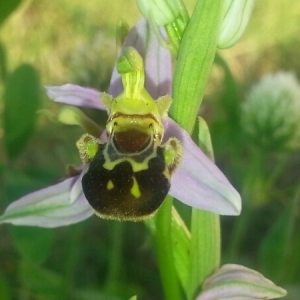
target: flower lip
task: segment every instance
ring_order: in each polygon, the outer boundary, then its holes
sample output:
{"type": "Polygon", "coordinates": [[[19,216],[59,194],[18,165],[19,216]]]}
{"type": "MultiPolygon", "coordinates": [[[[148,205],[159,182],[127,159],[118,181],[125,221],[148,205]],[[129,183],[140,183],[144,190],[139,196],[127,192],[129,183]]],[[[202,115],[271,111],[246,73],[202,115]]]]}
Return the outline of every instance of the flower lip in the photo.
{"type": "Polygon", "coordinates": [[[149,144],[151,140],[149,134],[145,133],[145,132],[133,129],[129,130],[116,132],[115,131],[113,139],[115,145],[119,151],[125,153],[130,152],[134,153],[135,152],[139,152],[146,148],[149,144]]]}

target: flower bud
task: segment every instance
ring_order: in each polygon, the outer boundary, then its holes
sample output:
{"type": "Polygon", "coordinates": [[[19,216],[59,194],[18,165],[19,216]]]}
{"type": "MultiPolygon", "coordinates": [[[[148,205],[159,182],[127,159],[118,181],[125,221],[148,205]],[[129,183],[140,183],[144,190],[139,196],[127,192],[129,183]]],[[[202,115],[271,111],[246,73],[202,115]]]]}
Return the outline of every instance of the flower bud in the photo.
{"type": "Polygon", "coordinates": [[[150,21],[154,21],[157,26],[165,25],[171,23],[178,17],[181,12],[183,4],[181,0],[137,0],[137,4],[141,13],[144,17],[150,21]]]}
{"type": "Polygon", "coordinates": [[[137,4],[141,12],[150,24],[161,46],[169,49],[173,55],[177,56],[181,40],[186,26],[189,20],[188,12],[187,12],[186,8],[181,0],[137,0],[137,4]],[[162,25],[165,29],[163,31],[162,25]]]}
{"type": "Polygon", "coordinates": [[[242,109],[241,124],[244,130],[253,141],[257,145],[267,150],[273,150],[292,149],[300,146],[300,87],[295,76],[291,73],[285,72],[281,72],[264,76],[252,89],[247,97],[242,109]]]}
{"type": "Polygon", "coordinates": [[[247,25],[251,15],[253,8],[254,4],[254,0],[224,0],[224,6],[223,19],[218,40],[218,48],[222,49],[229,48],[236,43],[243,33],[247,25]]]}

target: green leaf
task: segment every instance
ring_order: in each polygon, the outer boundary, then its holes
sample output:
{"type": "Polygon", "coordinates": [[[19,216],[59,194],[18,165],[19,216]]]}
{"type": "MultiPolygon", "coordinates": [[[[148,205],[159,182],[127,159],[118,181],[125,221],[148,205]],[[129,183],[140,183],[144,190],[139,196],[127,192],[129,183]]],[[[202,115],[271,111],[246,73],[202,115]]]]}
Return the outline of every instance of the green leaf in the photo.
{"type": "Polygon", "coordinates": [[[199,146],[204,153],[213,161],[214,161],[214,155],[211,138],[209,130],[207,125],[205,121],[202,117],[198,117],[199,132],[198,134],[199,146]]]}
{"type": "Polygon", "coordinates": [[[4,0],[0,1],[0,26],[4,20],[17,8],[22,1],[23,0],[4,0]]]}
{"type": "Polygon", "coordinates": [[[16,69],[8,78],[7,84],[4,93],[4,99],[5,107],[3,115],[3,123],[5,135],[4,136],[4,143],[8,154],[10,158],[15,158],[22,150],[29,138],[32,134],[35,126],[36,116],[36,112],[40,105],[40,84],[38,74],[32,66],[27,64],[23,64],[16,69]]]}
{"type": "MultiPolygon", "coordinates": [[[[206,211],[204,211],[193,208],[192,210],[191,223],[191,237],[192,235],[190,250],[189,273],[190,274],[188,290],[189,291],[188,298],[193,299],[195,297],[206,277],[210,275],[219,267],[220,261],[221,246],[220,243],[220,219],[217,214],[206,211]]],[[[207,156],[213,160],[214,156],[213,151],[209,129],[204,119],[198,117],[199,125],[199,132],[198,136],[199,144],[201,148],[207,156]]]]}
{"type": "Polygon", "coordinates": [[[175,121],[190,133],[192,132],[203,96],[213,63],[216,51],[218,33],[221,22],[223,1],[219,0],[212,1],[210,0],[202,0],[197,2],[191,18],[185,30],[180,47],[178,57],[177,63],[174,74],[173,85],[173,90],[172,94],[173,100],[170,112],[175,121]]]}
{"type": "Polygon", "coordinates": [[[172,209],[172,236],[173,252],[175,268],[180,281],[183,288],[186,294],[188,294],[189,280],[189,261],[190,247],[191,237],[190,233],[187,228],[180,216],[174,207],[172,209]]]}
{"type": "Polygon", "coordinates": [[[206,277],[210,275],[219,267],[220,261],[220,222],[219,215],[206,211],[198,210],[194,208],[192,210],[191,233],[192,237],[191,242],[189,272],[190,276],[189,281],[189,295],[188,299],[194,299],[202,284],[206,277]]]}
{"type": "Polygon", "coordinates": [[[10,231],[12,235],[14,243],[18,251],[23,258],[32,262],[36,264],[40,264],[44,262],[49,256],[53,241],[53,231],[48,229],[43,228],[31,227],[10,227],[10,231]]]}

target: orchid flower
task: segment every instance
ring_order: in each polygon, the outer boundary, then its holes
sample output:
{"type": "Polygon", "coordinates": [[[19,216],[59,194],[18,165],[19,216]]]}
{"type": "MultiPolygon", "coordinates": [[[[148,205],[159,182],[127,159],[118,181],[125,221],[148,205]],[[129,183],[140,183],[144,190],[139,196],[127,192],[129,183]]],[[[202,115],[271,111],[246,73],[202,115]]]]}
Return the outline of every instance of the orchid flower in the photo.
{"type": "MultiPolygon", "coordinates": [[[[225,215],[236,215],[240,213],[241,207],[241,200],[239,195],[216,165],[207,157],[193,141],[187,132],[174,122],[171,118],[167,117],[164,122],[165,133],[164,140],[174,136],[183,144],[183,155],[182,162],[172,179],[169,194],[187,205],[225,215]]],[[[10,223],[16,225],[25,225],[47,227],[54,227],[63,226],[82,221],[93,215],[94,211],[87,201],[83,193],[81,183],[82,173],[59,183],[27,195],[9,205],[5,212],[0,218],[0,223],[10,223]]],[[[154,34],[150,31],[148,23],[143,19],[133,27],[124,43],[124,47],[132,46],[138,50],[144,61],[146,76],[145,88],[154,99],[171,93],[172,70],[171,57],[168,51],[160,46],[154,34]]],[[[94,89],[69,84],[61,86],[46,86],[47,95],[54,101],[71,105],[106,110],[101,100],[102,94],[94,89]]],[[[109,94],[115,97],[121,93],[122,89],[121,79],[115,68],[110,81],[109,94]]]]}

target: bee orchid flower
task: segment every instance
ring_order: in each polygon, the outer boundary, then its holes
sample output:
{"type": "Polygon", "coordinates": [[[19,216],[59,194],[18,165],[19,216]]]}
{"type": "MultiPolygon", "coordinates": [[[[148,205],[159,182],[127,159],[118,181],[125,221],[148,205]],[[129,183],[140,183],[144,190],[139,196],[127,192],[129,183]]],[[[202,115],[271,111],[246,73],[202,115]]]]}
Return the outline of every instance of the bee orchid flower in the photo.
{"type": "MultiPolygon", "coordinates": [[[[224,215],[239,215],[241,208],[241,201],[240,196],[217,166],[209,159],[193,141],[188,133],[184,130],[169,117],[164,117],[164,141],[171,137],[175,138],[181,142],[183,149],[182,161],[171,180],[170,195],[182,202],[190,206],[224,215]]],[[[94,211],[86,199],[82,189],[81,181],[84,171],[59,183],[27,195],[9,205],[0,219],[0,223],[10,223],[16,225],[23,225],[47,227],[54,227],[63,226],[79,222],[88,218],[93,215],[94,211]]],[[[130,31],[124,43],[124,47],[132,46],[138,51],[144,60],[145,78],[145,88],[154,100],[162,96],[171,95],[172,68],[170,55],[168,51],[160,46],[155,36],[151,31],[147,22],[143,18],[130,31]]],[[[46,86],[47,95],[54,101],[75,106],[107,110],[102,100],[106,94],[95,90],[70,84],[60,86],[46,86]]],[[[109,94],[113,97],[117,97],[122,91],[121,77],[115,68],[112,75],[109,90],[109,94]]]]}

